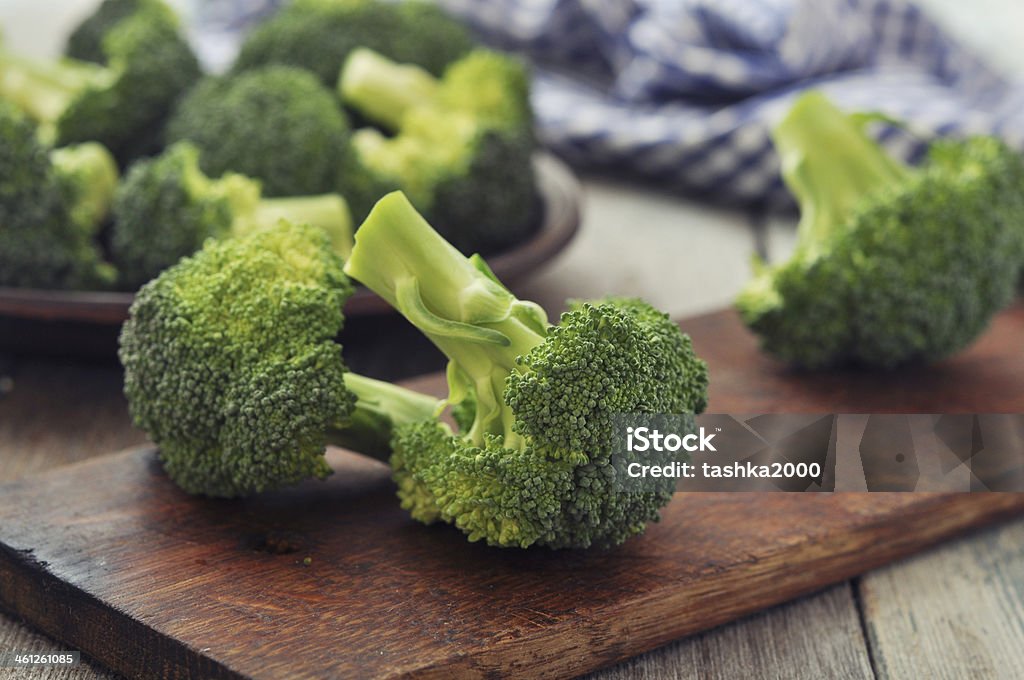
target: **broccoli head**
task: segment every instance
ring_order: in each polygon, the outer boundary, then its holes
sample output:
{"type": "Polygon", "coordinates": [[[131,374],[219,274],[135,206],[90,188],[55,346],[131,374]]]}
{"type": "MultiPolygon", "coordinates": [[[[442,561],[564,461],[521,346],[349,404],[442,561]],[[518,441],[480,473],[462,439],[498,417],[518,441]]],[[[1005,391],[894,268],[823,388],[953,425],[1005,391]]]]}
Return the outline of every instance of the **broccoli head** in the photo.
{"type": "Polygon", "coordinates": [[[803,95],[773,133],[786,182],[799,201],[802,213],[797,250],[789,261],[773,267],[760,265],[756,276],[737,300],[738,311],[768,351],[793,364],[811,369],[851,363],[889,368],[910,361],[935,361],[962,349],[985,329],[992,315],[1011,301],[1020,268],[1022,244],[1024,160],[992,137],[935,143],[923,168],[911,168],[888,156],[864,131],[865,117],[843,114],[820,93],[803,95]]]}
{"type": "Polygon", "coordinates": [[[117,175],[116,165],[108,152],[96,143],[51,151],[39,142],[34,123],[9,104],[0,101],[0,286],[43,288],[104,288],[113,283],[114,271],[102,258],[93,238],[107,215],[117,175]]]}
{"type": "Polygon", "coordinates": [[[175,21],[173,11],[161,0],[104,0],[93,13],[84,19],[69,35],[65,48],[65,55],[72,59],[103,64],[106,60],[103,44],[107,35],[118,27],[123,21],[143,12],[163,13],[166,20],[175,21]]]}
{"type": "Polygon", "coordinates": [[[360,229],[346,271],[400,311],[449,358],[448,382],[459,433],[436,421],[408,422],[395,428],[391,463],[403,506],[420,522],[449,521],[474,539],[498,546],[582,547],[617,544],[643,531],[673,495],[671,480],[655,488],[626,491],[613,463],[614,416],[621,414],[696,414],[706,407],[707,369],[694,354],[690,340],[664,315],[642,301],[615,299],[577,305],[552,327],[539,305],[518,300],[498,281],[480,257],[466,258],[429,226],[400,192],[383,198],[360,229]]]}
{"type": "Polygon", "coordinates": [[[370,0],[298,0],[284,7],[276,15],[257,27],[247,36],[234,66],[235,73],[278,63],[313,71],[325,86],[334,86],[339,70],[350,52],[357,47],[367,46],[400,62],[416,63],[434,74],[440,74],[447,65],[471,49],[473,42],[466,30],[432,3],[414,0],[395,4],[370,0]]]}
{"type": "Polygon", "coordinates": [[[229,173],[218,179],[209,179],[200,168],[198,148],[187,142],[178,142],[156,158],[140,161],[133,165],[116,194],[114,205],[115,220],[111,238],[111,253],[120,273],[122,287],[135,289],[184,257],[198,250],[208,238],[223,238],[273,226],[281,219],[312,224],[327,232],[336,251],[345,256],[351,248],[352,224],[344,199],[335,194],[271,199],[262,199],[260,183],[241,174],[229,173]]]}
{"type": "Polygon", "coordinates": [[[200,72],[195,55],[181,34],[175,17],[159,3],[147,3],[146,7],[108,27],[101,40],[102,64],[70,60],[49,64],[34,62],[7,54],[0,57],[0,96],[14,103],[38,122],[45,140],[60,145],[96,141],[107,147],[122,164],[154,148],[167,113],[180,95],[198,79],[200,72]]]}
{"type": "Polygon", "coordinates": [[[414,66],[396,64],[366,49],[353,52],[342,74],[340,88],[344,99],[368,116],[398,132],[390,138],[371,128],[358,131],[351,142],[363,166],[377,177],[383,178],[400,187],[446,238],[463,251],[495,252],[521,241],[538,222],[532,155],[534,149],[527,79],[522,64],[508,57],[478,49],[452,65],[440,81],[414,66]]]}
{"type": "Polygon", "coordinates": [[[240,237],[208,242],[201,251],[168,270],[140,290],[121,335],[120,357],[125,369],[125,391],[134,420],[158,446],[167,474],[187,492],[218,497],[244,496],[331,473],[323,455],[327,444],[357,442],[371,455],[385,455],[394,423],[431,417],[438,409],[437,400],[348,373],[335,339],[343,324],[342,306],[353,289],[321,229],[281,222],[277,227],[240,237]]]}
{"type": "Polygon", "coordinates": [[[267,196],[295,196],[327,193],[337,189],[338,158],[348,141],[348,121],[334,96],[306,71],[286,66],[272,66],[230,77],[211,77],[204,80],[185,96],[170,120],[167,132],[168,142],[188,140],[200,149],[202,170],[215,177],[230,171],[238,172],[260,180],[267,196]]]}

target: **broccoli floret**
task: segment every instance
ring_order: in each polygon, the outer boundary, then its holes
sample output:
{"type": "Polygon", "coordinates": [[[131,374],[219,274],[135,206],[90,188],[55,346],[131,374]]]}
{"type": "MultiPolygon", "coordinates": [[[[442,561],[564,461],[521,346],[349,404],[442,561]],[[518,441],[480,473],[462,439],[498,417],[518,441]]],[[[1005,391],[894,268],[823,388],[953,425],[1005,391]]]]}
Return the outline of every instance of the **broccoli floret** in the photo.
{"type": "Polygon", "coordinates": [[[163,13],[166,20],[176,21],[172,10],[161,0],[104,0],[93,13],[84,19],[69,35],[65,48],[65,55],[72,59],[103,64],[107,60],[103,48],[103,42],[108,34],[126,20],[141,12],[150,12],[163,13]]]}
{"type": "Polygon", "coordinates": [[[449,403],[456,406],[457,434],[435,420],[404,424],[396,428],[391,461],[402,504],[416,519],[428,523],[439,520],[454,524],[474,539],[498,546],[582,547],[617,544],[643,531],[672,496],[672,480],[654,488],[626,492],[613,464],[613,417],[618,414],[696,414],[706,407],[707,373],[705,364],[695,356],[690,340],[664,315],[641,301],[615,299],[575,306],[552,328],[540,306],[519,300],[500,284],[480,257],[466,258],[429,226],[404,196],[397,192],[382,199],[359,230],[346,272],[385,299],[426,335],[448,357],[449,403]]]}
{"type": "Polygon", "coordinates": [[[168,142],[188,140],[201,150],[201,167],[208,175],[217,176],[233,170],[260,180],[267,196],[296,196],[326,193],[337,190],[338,158],[348,142],[348,122],[335,97],[306,71],[286,66],[273,66],[232,77],[210,77],[201,82],[181,101],[168,126],[168,142]]]}
{"type": "Polygon", "coordinates": [[[528,80],[521,64],[508,57],[479,49],[451,66],[440,81],[414,66],[396,64],[368,50],[354,51],[343,71],[339,87],[345,100],[384,126],[396,129],[399,133],[390,138],[373,129],[359,130],[351,142],[363,165],[374,175],[398,185],[454,245],[464,251],[493,252],[520,242],[536,224],[535,178],[531,158],[534,148],[528,92],[528,80]]]}
{"type": "Polygon", "coordinates": [[[138,11],[109,28],[102,39],[102,65],[73,60],[51,63],[39,63],[6,54],[0,57],[0,96],[14,103],[40,123],[45,141],[60,145],[92,141],[103,143],[122,164],[155,146],[167,113],[180,95],[198,79],[200,72],[196,57],[180,32],[175,18],[161,6],[154,3],[152,8],[138,11]]]}
{"type": "Polygon", "coordinates": [[[798,199],[802,211],[797,249],[790,261],[773,267],[763,265],[736,303],[743,320],[759,335],[765,349],[790,363],[811,369],[851,363],[890,368],[911,361],[935,361],[962,349],[984,330],[993,314],[1010,303],[1021,264],[1024,201],[1018,187],[1024,186],[1024,160],[992,137],[934,143],[925,166],[915,170],[890,157],[864,130],[865,118],[842,113],[820,93],[803,95],[773,132],[787,184],[798,199]]]}
{"type": "Polygon", "coordinates": [[[352,247],[352,223],[345,201],[338,194],[270,199],[261,198],[260,182],[239,174],[229,173],[216,180],[208,178],[200,168],[198,148],[187,142],[178,142],[158,157],[134,163],[116,194],[111,247],[113,259],[119,270],[123,287],[135,289],[184,257],[197,251],[208,238],[223,238],[273,226],[281,219],[314,225],[327,231],[336,252],[346,256],[352,247]]]}
{"type": "Polygon", "coordinates": [[[134,420],[159,447],[159,455],[169,476],[188,493],[220,497],[244,496],[331,473],[323,454],[328,443],[361,445],[369,455],[386,455],[393,425],[407,419],[417,422],[438,412],[438,400],[347,373],[336,338],[343,324],[342,306],[353,289],[322,230],[282,222],[276,227],[245,236],[207,243],[201,251],[163,273],[139,291],[121,335],[120,357],[125,369],[125,391],[134,420]]]}
{"type": "Polygon", "coordinates": [[[434,74],[440,74],[447,65],[470,50],[474,44],[466,30],[432,3],[417,1],[395,4],[366,0],[299,0],[286,6],[276,15],[253,30],[243,44],[234,67],[235,73],[276,63],[298,67],[314,72],[325,86],[333,87],[337,80],[338,72],[350,52],[360,46],[369,47],[401,62],[416,63],[434,74]]]}
{"type": "Polygon", "coordinates": [[[0,102],[0,286],[67,289],[106,288],[112,283],[115,275],[112,267],[104,262],[92,239],[108,213],[117,171],[113,159],[101,145],[91,144],[51,151],[39,142],[35,125],[23,114],[5,102],[0,102]]]}

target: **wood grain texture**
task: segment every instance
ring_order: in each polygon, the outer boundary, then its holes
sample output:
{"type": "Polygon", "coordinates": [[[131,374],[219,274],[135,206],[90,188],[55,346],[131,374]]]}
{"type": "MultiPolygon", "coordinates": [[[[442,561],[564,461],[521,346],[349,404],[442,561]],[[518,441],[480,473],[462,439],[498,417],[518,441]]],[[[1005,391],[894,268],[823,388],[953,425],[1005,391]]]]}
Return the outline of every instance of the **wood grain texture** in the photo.
{"type": "Polygon", "coordinates": [[[783,678],[787,680],[820,680],[827,678],[850,680],[874,678],[850,583],[842,583],[815,596],[802,598],[784,607],[778,607],[705,633],[673,643],[590,676],[587,680],[632,680],[638,678],[654,678],[668,680],[721,680],[783,678]]]}
{"type": "MultiPolygon", "coordinates": [[[[340,674],[406,674],[479,676],[500,673],[567,675],[595,668],[847,578],[975,525],[1020,512],[1024,499],[1011,496],[838,495],[810,496],[698,495],[678,498],[646,536],[608,553],[501,552],[468,543],[448,527],[420,528],[396,508],[385,468],[337,451],[330,458],[341,473],[326,484],[312,484],[254,501],[228,503],[187,499],[168,483],[149,451],[138,451],[29,479],[0,490],[1,600],[51,634],[93,654],[120,671],[143,678],[156,672],[181,676],[321,677],[333,662],[340,674]],[[314,652],[287,638],[297,631],[327,636],[314,652]],[[295,554],[270,554],[266,546],[296,546],[295,554]],[[382,634],[388,629],[403,631],[400,643],[382,634]],[[131,643],[110,650],[111,640],[131,643]]],[[[729,311],[685,322],[713,375],[711,410],[740,412],[869,410],[932,411],[944,393],[950,411],[1018,411],[1017,395],[985,384],[997,375],[1021,377],[1021,362],[1013,348],[1024,319],[1017,308],[1000,317],[990,334],[966,354],[934,369],[944,380],[934,381],[918,371],[872,376],[811,376],[791,372],[756,353],[754,342],[729,311]],[[912,389],[907,380],[928,382],[928,389],[912,389]]],[[[440,387],[437,378],[420,386],[440,387]]]]}
{"type": "Polygon", "coordinates": [[[1024,678],[1024,523],[1018,522],[983,533],[969,541],[959,541],[899,564],[867,574],[859,583],[865,618],[879,676],[883,679],[930,678],[937,680],[958,680],[962,678],[1024,678]]]}

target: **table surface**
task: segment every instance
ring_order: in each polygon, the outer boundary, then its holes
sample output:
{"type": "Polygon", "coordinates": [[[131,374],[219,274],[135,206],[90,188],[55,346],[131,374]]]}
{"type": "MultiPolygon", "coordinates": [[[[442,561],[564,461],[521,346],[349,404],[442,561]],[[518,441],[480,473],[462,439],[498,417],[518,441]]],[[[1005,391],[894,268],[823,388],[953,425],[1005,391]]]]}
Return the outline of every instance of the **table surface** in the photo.
{"type": "MultiPolygon", "coordinates": [[[[784,606],[657,650],[595,675],[599,678],[922,678],[1024,678],[1024,521],[1018,521],[957,541],[784,606]]],[[[516,292],[556,311],[565,299],[609,294],[642,295],[678,317],[726,306],[748,277],[751,253],[783,257],[793,246],[792,220],[778,219],[756,228],[746,215],[607,180],[585,180],[584,225],[579,238],[551,267],[516,292]]],[[[142,443],[145,437],[131,427],[120,391],[120,372],[112,367],[22,361],[6,370],[0,357],[0,482],[142,443]]],[[[924,0],[957,32],[1007,69],[1024,74],[1024,6],[1017,0],[924,0]]],[[[45,57],[59,49],[61,36],[97,0],[3,0],[0,4],[0,25],[20,27],[5,36],[10,49],[45,57]]],[[[0,614],[0,648],[51,652],[60,646],[0,614]]],[[[88,662],[75,669],[34,672],[31,677],[53,680],[110,678],[102,668],[88,662]]],[[[25,676],[0,668],[0,680],[25,676]]]]}

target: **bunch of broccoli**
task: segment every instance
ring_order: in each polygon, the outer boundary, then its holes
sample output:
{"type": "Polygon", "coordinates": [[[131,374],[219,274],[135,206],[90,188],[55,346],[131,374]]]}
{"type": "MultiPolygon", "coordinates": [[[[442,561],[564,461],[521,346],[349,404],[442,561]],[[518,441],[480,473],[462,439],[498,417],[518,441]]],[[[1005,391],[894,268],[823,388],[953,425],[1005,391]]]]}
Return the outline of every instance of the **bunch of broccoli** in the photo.
{"type": "Polygon", "coordinates": [[[500,250],[522,240],[536,223],[535,180],[531,158],[534,147],[528,76],[523,65],[515,58],[485,50],[474,50],[448,67],[440,80],[415,65],[397,64],[368,49],[353,50],[342,72],[339,87],[343,100],[392,136],[369,127],[356,132],[351,143],[363,167],[383,181],[400,187],[454,245],[464,252],[500,250]]]}
{"type": "Polygon", "coordinates": [[[985,329],[993,315],[1013,299],[1024,253],[1024,159],[996,139],[987,137],[934,143],[925,166],[915,170],[892,158],[864,131],[870,117],[844,114],[818,92],[802,95],[773,132],[785,180],[799,202],[802,213],[796,252],[788,262],[775,266],[759,265],[757,274],[737,300],[738,311],[768,351],[799,367],[820,368],[851,363],[889,368],[908,362],[938,360],[963,348],[985,329]]]}
{"type": "Polygon", "coordinates": [[[346,269],[320,232],[282,222],[276,229],[211,243],[142,288],[122,333],[121,355],[126,371],[126,392],[135,421],[153,437],[170,476],[188,492],[234,497],[327,474],[323,448],[332,441],[384,459],[388,452],[402,503],[417,520],[451,522],[474,539],[498,546],[580,547],[617,544],[642,531],[673,494],[672,480],[640,492],[625,492],[612,464],[612,417],[619,413],[697,413],[706,404],[707,372],[685,336],[665,316],[641,301],[613,299],[575,307],[554,327],[537,305],[515,299],[478,257],[467,258],[435,232],[400,192],[383,198],[360,229],[346,269]],[[351,290],[345,271],[384,297],[450,357],[449,398],[444,402],[346,372],[335,337],[342,324],[341,306],[351,290]],[[460,427],[457,433],[437,417],[450,404],[460,427]]]}
{"type": "Polygon", "coordinates": [[[104,147],[93,142],[52,150],[39,141],[35,124],[11,105],[0,101],[0,286],[33,287],[62,289],[85,288],[108,288],[115,280],[114,269],[104,261],[96,242],[97,231],[107,218],[118,179],[117,164],[104,147]]]}
{"type": "Polygon", "coordinates": [[[177,19],[161,0],[107,0],[72,36],[68,46],[69,59],[52,63],[35,62],[8,54],[0,54],[0,97],[18,106],[38,123],[43,140],[59,146],[84,142],[98,142],[110,150],[123,166],[137,157],[158,149],[163,121],[178,97],[198,79],[200,71],[196,58],[180,30],[177,19]]]}

